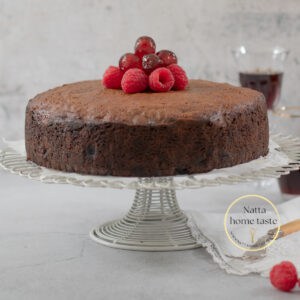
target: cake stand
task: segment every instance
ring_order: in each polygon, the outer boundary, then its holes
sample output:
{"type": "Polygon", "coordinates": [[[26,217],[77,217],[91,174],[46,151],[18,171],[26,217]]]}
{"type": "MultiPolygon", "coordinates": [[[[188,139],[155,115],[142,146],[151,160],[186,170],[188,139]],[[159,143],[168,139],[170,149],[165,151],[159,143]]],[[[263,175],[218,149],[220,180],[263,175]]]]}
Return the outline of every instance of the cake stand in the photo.
{"type": "MultiPolygon", "coordinates": [[[[157,251],[182,250],[199,247],[191,233],[186,216],[179,206],[176,197],[176,189],[191,188],[198,188],[223,184],[236,184],[241,182],[254,181],[269,178],[276,178],[300,167],[300,139],[278,135],[272,135],[271,139],[275,145],[268,156],[248,163],[203,174],[187,175],[168,177],[134,178],[130,178],[103,176],[89,176],[46,169],[26,160],[25,149],[18,150],[16,145],[10,146],[4,150],[0,150],[0,166],[13,173],[47,183],[57,183],[70,184],[88,187],[103,187],[122,189],[136,189],[135,196],[130,210],[122,219],[111,221],[97,227],[91,231],[90,235],[93,240],[104,245],[116,248],[132,250],[157,251]],[[278,159],[276,158],[278,154],[286,156],[285,162],[277,163],[278,159]]],[[[24,141],[20,141],[23,146],[24,141]]]]}

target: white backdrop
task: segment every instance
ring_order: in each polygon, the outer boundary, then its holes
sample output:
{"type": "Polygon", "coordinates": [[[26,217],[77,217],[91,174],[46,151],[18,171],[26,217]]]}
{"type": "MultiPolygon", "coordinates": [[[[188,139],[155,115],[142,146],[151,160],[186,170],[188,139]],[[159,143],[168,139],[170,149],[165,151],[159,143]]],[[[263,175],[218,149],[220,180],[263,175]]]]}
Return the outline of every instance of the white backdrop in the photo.
{"type": "Polygon", "coordinates": [[[27,101],[37,93],[63,83],[101,77],[104,70],[109,64],[117,64],[120,55],[131,50],[137,37],[146,34],[154,37],[159,48],[170,48],[178,54],[180,64],[186,69],[189,77],[237,83],[237,75],[234,63],[230,53],[231,48],[241,43],[254,44],[258,47],[265,45],[281,45],[290,49],[291,54],[287,63],[284,81],[283,99],[295,103],[300,101],[300,68],[300,2],[296,0],[214,0],[210,1],[202,0],[151,0],[113,0],[0,0],[0,136],[19,138],[23,136],[24,111],[27,101]]]}

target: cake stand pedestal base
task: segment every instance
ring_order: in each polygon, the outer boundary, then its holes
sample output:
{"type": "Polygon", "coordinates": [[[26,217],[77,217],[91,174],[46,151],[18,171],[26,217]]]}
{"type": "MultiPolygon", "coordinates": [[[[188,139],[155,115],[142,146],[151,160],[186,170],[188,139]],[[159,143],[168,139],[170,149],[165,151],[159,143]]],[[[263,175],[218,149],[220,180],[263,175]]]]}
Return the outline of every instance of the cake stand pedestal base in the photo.
{"type": "Polygon", "coordinates": [[[270,136],[269,153],[264,159],[260,158],[244,165],[229,167],[224,170],[217,170],[218,176],[209,177],[204,174],[195,174],[186,176],[143,178],[128,178],[108,176],[94,176],[69,173],[43,168],[27,160],[24,147],[24,141],[6,142],[8,147],[0,152],[0,167],[13,173],[46,183],[52,183],[69,184],[86,187],[116,188],[121,189],[127,188],[136,190],[134,202],[129,212],[122,219],[107,223],[93,230],[90,234],[93,240],[103,245],[122,249],[152,251],[184,250],[199,247],[196,243],[187,224],[187,218],[180,208],[176,199],[175,189],[190,188],[196,188],[218,186],[222,184],[237,184],[243,182],[255,181],[270,178],[277,178],[294,170],[299,170],[300,164],[300,139],[279,134],[270,136]]]}
{"type": "MultiPolygon", "coordinates": [[[[127,214],[121,219],[109,222],[102,225],[91,231],[90,235],[93,240],[101,244],[111,247],[130,250],[159,251],[182,250],[190,249],[200,247],[196,242],[191,233],[190,229],[187,224],[187,218],[180,208],[177,201],[175,190],[168,188],[151,189],[139,188],[136,192],[132,206],[127,214]]],[[[170,184],[171,178],[140,178],[140,182],[144,183],[148,181],[157,180],[170,184]]]]}

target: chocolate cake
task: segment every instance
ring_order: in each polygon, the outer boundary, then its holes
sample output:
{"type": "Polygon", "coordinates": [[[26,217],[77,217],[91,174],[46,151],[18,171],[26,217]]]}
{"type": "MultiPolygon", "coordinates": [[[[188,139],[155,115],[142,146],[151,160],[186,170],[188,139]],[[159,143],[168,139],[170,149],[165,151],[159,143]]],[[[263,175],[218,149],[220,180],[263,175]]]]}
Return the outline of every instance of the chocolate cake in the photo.
{"type": "Polygon", "coordinates": [[[124,176],[162,176],[208,172],[213,169],[228,167],[250,161],[268,153],[268,123],[265,99],[262,94],[253,90],[200,80],[190,80],[187,90],[159,93],[148,92],[133,94],[126,94],[121,90],[105,89],[99,81],[87,81],[64,85],[40,94],[28,102],[26,113],[26,122],[25,131],[27,158],[39,165],[54,169],[85,174],[124,176]]]}

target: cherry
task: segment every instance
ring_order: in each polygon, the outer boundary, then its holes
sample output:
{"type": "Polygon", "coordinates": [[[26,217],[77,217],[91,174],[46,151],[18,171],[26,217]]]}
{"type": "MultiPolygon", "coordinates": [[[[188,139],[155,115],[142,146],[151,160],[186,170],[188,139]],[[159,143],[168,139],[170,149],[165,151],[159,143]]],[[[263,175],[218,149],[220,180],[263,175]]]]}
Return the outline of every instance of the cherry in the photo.
{"type": "Polygon", "coordinates": [[[136,55],[132,53],[127,53],[122,56],[121,57],[119,61],[119,68],[124,72],[128,70],[128,69],[135,68],[139,68],[141,69],[142,67],[140,58],[136,55]]]}
{"type": "Polygon", "coordinates": [[[162,66],[161,65],[161,62],[159,58],[156,54],[146,54],[148,55],[144,55],[142,59],[142,65],[143,69],[147,72],[151,72],[158,67],[162,66]]]}
{"type": "Polygon", "coordinates": [[[171,64],[177,64],[177,58],[174,52],[173,52],[169,50],[161,50],[155,54],[160,58],[163,67],[170,65],[171,64]]]}
{"type": "Polygon", "coordinates": [[[155,53],[156,47],[156,45],[154,41],[151,37],[146,36],[142,36],[138,38],[135,44],[134,51],[135,49],[135,54],[141,58],[146,54],[148,54],[155,53]]]}

